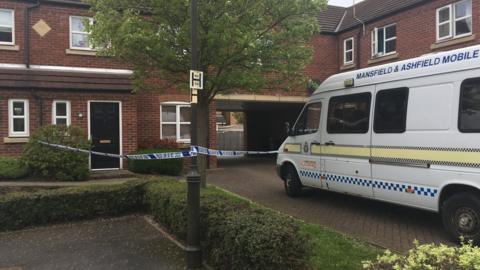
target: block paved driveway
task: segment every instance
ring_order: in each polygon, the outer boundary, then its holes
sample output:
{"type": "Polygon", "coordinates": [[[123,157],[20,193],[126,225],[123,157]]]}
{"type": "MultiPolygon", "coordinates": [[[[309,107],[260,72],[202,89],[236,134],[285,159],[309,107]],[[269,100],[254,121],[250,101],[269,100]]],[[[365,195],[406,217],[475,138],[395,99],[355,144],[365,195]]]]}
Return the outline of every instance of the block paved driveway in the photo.
{"type": "Polygon", "coordinates": [[[225,159],[219,160],[219,168],[208,171],[208,182],[257,202],[263,205],[299,218],[311,223],[316,223],[364,241],[386,248],[400,252],[404,252],[413,246],[412,242],[416,239],[422,243],[441,243],[452,244],[443,230],[440,216],[434,213],[394,205],[386,203],[319,190],[309,190],[302,197],[293,199],[286,196],[283,187],[283,183],[277,176],[275,170],[275,158],[243,158],[241,159],[225,159]]]}

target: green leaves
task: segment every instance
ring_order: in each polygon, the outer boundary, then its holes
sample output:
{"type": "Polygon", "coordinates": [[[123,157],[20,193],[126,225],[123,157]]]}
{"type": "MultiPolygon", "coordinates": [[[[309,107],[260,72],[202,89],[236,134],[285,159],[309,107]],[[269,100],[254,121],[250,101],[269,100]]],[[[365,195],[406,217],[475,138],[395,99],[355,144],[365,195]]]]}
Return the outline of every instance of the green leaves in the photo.
{"type": "Polygon", "coordinates": [[[21,160],[22,163],[31,170],[33,174],[50,180],[75,181],[79,181],[86,180],[89,175],[88,155],[72,152],[59,150],[40,144],[39,141],[43,141],[83,149],[90,149],[90,143],[81,128],[72,126],[67,127],[62,125],[51,125],[36,130],[29,142],[25,147],[21,160]]]}
{"type": "MultiPolygon", "coordinates": [[[[320,8],[325,4],[326,0],[246,0],[242,1],[220,0],[199,0],[199,22],[200,64],[201,69],[206,72],[206,92],[211,99],[218,92],[228,92],[236,90],[257,91],[264,88],[287,88],[304,82],[303,68],[309,63],[313,51],[308,45],[314,33],[318,30],[317,17],[320,8]]],[[[136,71],[138,81],[154,76],[180,87],[185,87],[188,78],[186,74],[190,67],[190,27],[189,0],[89,0],[95,14],[95,24],[91,27],[93,45],[104,48],[99,53],[117,57],[132,65],[136,71]]]]}

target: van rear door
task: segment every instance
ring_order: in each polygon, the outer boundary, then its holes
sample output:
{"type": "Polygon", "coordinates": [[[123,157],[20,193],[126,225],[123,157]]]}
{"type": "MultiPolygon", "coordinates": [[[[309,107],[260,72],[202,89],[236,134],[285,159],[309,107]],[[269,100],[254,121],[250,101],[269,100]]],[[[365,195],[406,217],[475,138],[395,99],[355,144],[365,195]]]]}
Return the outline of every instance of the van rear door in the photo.
{"type": "Polygon", "coordinates": [[[373,193],[371,183],[370,147],[371,137],[370,119],[372,98],[371,87],[361,87],[353,89],[349,89],[335,92],[329,97],[326,128],[323,132],[322,137],[322,155],[325,161],[325,166],[326,172],[324,176],[329,189],[336,191],[368,197],[372,197],[373,193]]]}

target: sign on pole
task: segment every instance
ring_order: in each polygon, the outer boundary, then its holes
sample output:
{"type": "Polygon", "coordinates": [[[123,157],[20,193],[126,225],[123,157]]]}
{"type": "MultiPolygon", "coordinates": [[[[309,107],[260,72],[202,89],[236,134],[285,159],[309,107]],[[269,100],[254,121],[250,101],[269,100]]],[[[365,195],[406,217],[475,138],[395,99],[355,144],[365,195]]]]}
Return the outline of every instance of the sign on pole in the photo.
{"type": "Polygon", "coordinates": [[[203,88],[203,72],[201,71],[190,70],[190,79],[191,99],[191,103],[195,104],[198,103],[198,90],[202,90],[203,88]]]}
{"type": "Polygon", "coordinates": [[[190,88],[193,89],[203,90],[203,72],[201,71],[190,70],[190,88]]]}

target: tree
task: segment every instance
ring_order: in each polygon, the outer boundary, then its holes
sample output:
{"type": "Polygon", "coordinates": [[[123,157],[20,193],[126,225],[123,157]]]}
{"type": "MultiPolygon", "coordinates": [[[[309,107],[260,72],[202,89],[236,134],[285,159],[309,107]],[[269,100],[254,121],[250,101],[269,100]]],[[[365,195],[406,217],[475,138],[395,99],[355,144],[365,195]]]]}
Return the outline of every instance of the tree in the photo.
{"type": "MultiPolygon", "coordinates": [[[[199,69],[205,72],[204,90],[199,92],[198,109],[198,140],[200,145],[207,146],[208,122],[208,108],[210,103],[218,93],[226,94],[241,90],[253,92],[268,89],[291,89],[300,85],[305,88],[304,68],[310,61],[313,51],[309,41],[318,29],[317,16],[327,0],[199,0],[199,69]]],[[[99,50],[99,54],[116,57],[130,64],[134,71],[134,77],[138,90],[147,87],[144,82],[149,78],[159,78],[168,84],[188,91],[188,72],[190,68],[190,20],[188,0],[88,0],[95,15],[93,24],[88,27],[91,32],[91,42],[99,50]]],[[[200,170],[204,171],[206,158],[200,164],[200,170]]]]}

